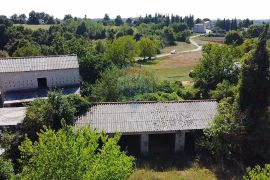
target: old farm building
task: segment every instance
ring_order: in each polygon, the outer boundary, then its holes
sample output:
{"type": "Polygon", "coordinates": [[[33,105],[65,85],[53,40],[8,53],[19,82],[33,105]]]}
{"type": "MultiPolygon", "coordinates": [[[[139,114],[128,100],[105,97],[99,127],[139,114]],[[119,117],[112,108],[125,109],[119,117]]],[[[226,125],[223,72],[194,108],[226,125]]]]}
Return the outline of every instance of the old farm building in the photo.
{"type": "Polygon", "coordinates": [[[109,134],[113,134],[118,132],[122,133],[122,140],[124,139],[127,145],[129,150],[137,149],[141,154],[146,155],[150,152],[157,151],[163,148],[171,150],[177,153],[182,151],[185,149],[185,145],[192,144],[192,138],[188,138],[191,133],[202,130],[209,126],[209,124],[214,117],[217,111],[217,102],[213,101],[182,101],[178,102],[165,102],[167,103],[152,102],[116,103],[104,103],[93,106],[86,114],[79,118],[75,127],[88,126],[99,131],[103,131],[109,134]]]}
{"type": "Polygon", "coordinates": [[[4,102],[4,106],[12,106],[12,105],[30,101],[37,97],[47,97],[47,90],[51,88],[63,88],[63,94],[77,93],[79,89],[80,80],[78,60],[77,56],[73,55],[69,56],[57,56],[37,57],[15,58],[0,59],[0,91],[4,102]]]}

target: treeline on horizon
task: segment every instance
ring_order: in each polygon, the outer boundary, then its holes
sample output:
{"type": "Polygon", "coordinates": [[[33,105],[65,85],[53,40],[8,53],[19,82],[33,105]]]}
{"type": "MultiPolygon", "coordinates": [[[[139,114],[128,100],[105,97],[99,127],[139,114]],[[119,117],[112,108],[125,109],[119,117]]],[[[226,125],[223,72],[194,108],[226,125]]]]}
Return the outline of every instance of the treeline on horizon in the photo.
{"type": "MultiPolygon", "coordinates": [[[[57,18],[44,12],[39,12],[31,11],[28,16],[28,18],[26,14],[14,14],[8,18],[7,16],[3,15],[1,16],[11,20],[15,24],[28,24],[32,25],[45,24],[53,25],[51,24],[59,24],[64,21],[72,18],[76,20],[89,19],[98,22],[103,23],[103,25],[120,25],[124,23],[138,25],[142,23],[153,23],[158,24],[165,21],[166,25],[174,23],[184,22],[188,24],[189,27],[193,27],[194,24],[201,23],[204,21],[210,21],[210,18],[194,18],[194,15],[182,16],[172,14],[172,15],[157,13],[153,15],[147,13],[144,18],[143,16],[135,17],[123,18],[119,15],[111,19],[109,15],[105,14],[103,18],[97,18],[95,19],[87,18],[86,14],[83,18],[78,17],[74,17],[70,14],[66,14],[62,19],[57,18]]],[[[236,30],[238,26],[239,28],[244,27],[248,27],[255,22],[259,22],[265,24],[264,20],[251,20],[248,18],[242,20],[235,18],[233,19],[219,18],[212,21],[216,22],[216,26],[217,26],[228,31],[231,30],[236,30]]]]}

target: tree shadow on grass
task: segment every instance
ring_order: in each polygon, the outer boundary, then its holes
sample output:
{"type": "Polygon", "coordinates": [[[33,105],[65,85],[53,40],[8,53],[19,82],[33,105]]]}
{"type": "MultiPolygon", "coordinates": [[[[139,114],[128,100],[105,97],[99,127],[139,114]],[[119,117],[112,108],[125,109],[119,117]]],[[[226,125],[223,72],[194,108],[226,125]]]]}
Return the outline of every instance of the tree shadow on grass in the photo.
{"type": "Polygon", "coordinates": [[[181,154],[175,155],[174,154],[170,155],[154,155],[146,157],[143,157],[141,156],[136,159],[136,167],[139,168],[145,168],[152,169],[158,171],[162,171],[174,169],[175,170],[181,170],[192,167],[195,160],[195,156],[190,154],[182,153],[181,154]]]}

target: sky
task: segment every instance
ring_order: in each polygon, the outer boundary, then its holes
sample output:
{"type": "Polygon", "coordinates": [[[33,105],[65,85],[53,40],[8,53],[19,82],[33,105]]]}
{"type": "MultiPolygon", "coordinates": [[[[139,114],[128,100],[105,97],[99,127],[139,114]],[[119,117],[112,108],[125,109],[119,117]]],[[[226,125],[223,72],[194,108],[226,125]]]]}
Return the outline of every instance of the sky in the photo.
{"type": "Polygon", "coordinates": [[[81,17],[87,16],[87,18],[103,18],[105,13],[109,14],[111,18],[115,18],[116,15],[121,15],[122,18],[143,16],[147,14],[161,13],[166,14],[176,14],[183,16],[191,14],[195,16],[195,18],[208,18],[212,19],[221,18],[235,18],[242,19],[246,18],[255,19],[270,19],[270,0],[41,0],[1,0],[0,10],[0,14],[10,16],[15,13],[19,14],[24,13],[27,15],[32,10],[39,12],[45,12],[58,18],[63,18],[65,14],[71,14],[72,16],[81,17]]]}

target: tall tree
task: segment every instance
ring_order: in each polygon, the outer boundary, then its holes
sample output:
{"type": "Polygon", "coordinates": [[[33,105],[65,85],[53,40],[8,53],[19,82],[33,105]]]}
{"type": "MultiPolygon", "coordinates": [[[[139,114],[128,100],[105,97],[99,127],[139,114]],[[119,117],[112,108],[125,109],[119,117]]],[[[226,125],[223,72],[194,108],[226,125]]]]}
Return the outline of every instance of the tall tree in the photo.
{"type": "Polygon", "coordinates": [[[138,50],[136,42],[133,38],[132,36],[123,36],[119,38],[112,42],[112,44],[110,45],[106,54],[107,54],[108,59],[111,59],[114,64],[120,67],[124,67],[134,63],[136,57],[138,53],[138,50]]]}
{"type": "Polygon", "coordinates": [[[120,15],[117,15],[114,21],[116,26],[119,26],[123,24],[124,23],[120,15]]]}
{"type": "Polygon", "coordinates": [[[146,37],[142,38],[139,42],[138,47],[139,45],[140,56],[144,58],[144,60],[147,56],[151,61],[151,57],[154,57],[157,53],[158,47],[158,43],[155,41],[148,38],[144,38],[146,37]]]}
{"type": "Polygon", "coordinates": [[[240,86],[239,99],[239,105],[242,116],[240,116],[246,127],[246,137],[243,144],[245,153],[250,160],[256,160],[260,162],[264,160],[270,160],[270,151],[269,153],[270,143],[269,139],[270,137],[270,124],[269,113],[267,110],[269,103],[270,81],[269,68],[269,56],[267,48],[266,49],[267,33],[269,28],[269,24],[265,26],[264,31],[260,36],[258,45],[254,52],[253,52],[246,58],[243,66],[242,75],[240,86]]]}
{"type": "Polygon", "coordinates": [[[111,20],[108,14],[106,13],[104,16],[103,21],[102,19],[103,25],[105,25],[106,26],[110,24],[111,22],[111,20]]]}
{"type": "Polygon", "coordinates": [[[236,45],[240,45],[242,44],[244,40],[243,41],[243,37],[239,32],[235,31],[230,31],[226,34],[225,39],[225,43],[229,45],[236,44],[236,45]]]}

